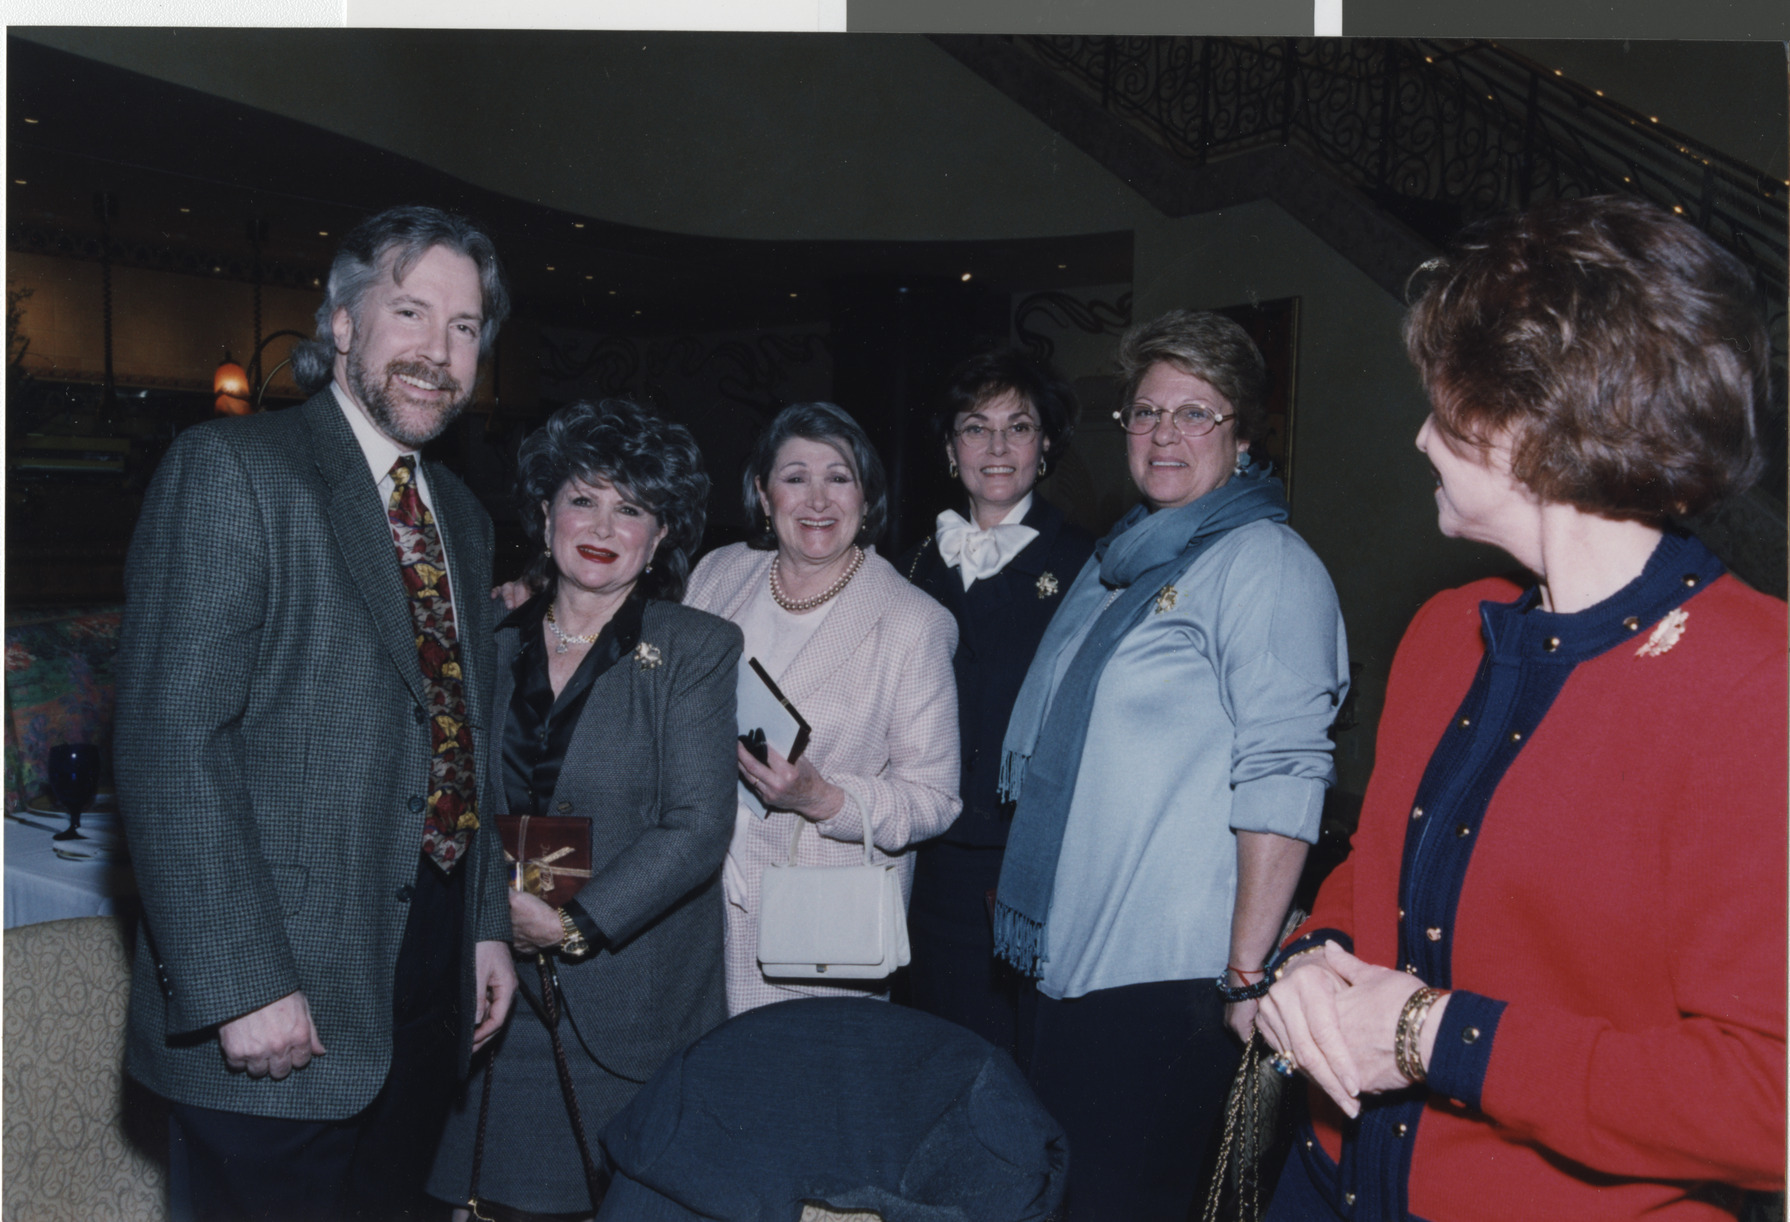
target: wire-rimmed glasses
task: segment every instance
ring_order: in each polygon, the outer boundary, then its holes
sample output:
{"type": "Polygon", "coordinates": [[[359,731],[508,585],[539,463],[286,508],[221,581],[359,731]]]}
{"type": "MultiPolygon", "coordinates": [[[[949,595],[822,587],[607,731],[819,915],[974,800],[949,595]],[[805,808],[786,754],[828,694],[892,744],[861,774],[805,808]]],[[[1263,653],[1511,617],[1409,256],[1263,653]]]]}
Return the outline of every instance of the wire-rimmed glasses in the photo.
{"type": "Polygon", "coordinates": [[[989,448],[997,435],[1001,435],[1009,446],[1030,445],[1043,435],[1041,428],[1033,421],[1022,419],[1000,428],[994,428],[973,422],[955,430],[955,435],[968,447],[978,449],[989,448]]]}
{"type": "MultiPolygon", "coordinates": [[[[1208,434],[1224,421],[1236,418],[1237,412],[1221,413],[1207,407],[1190,405],[1181,407],[1168,414],[1177,432],[1185,438],[1196,438],[1208,434]]],[[[1165,413],[1161,409],[1145,404],[1134,404],[1122,410],[1113,412],[1113,416],[1127,432],[1138,435],[1152,434],[1156,431],[1165,413]]]]}

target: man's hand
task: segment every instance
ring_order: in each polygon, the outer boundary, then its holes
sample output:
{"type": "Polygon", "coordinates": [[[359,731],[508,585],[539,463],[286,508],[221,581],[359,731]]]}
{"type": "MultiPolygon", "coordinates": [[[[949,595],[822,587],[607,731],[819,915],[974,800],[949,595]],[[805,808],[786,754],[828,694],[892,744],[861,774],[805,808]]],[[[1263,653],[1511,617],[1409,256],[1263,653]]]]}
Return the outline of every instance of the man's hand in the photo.
{"type": "Polygon", "coordinates": [[[313,1056],[322,1056],[327,1052],[317,1035],[303,992],[295,991],[272,1003],[221,1025],[218,1030],[220,1044],[228,1069],[256,1078],[269,1077],[279,1081],[309,1063],[313,1056]]]}
{"type": "Polygon", "coordinates": [[[517,980],[508,942],[491,940],[478,942],[475,948],[475,961],[477,1010],[473,1040],[474,1052],[479,1049],[501,1030],[508,1016],[517,986],[517,980]]]}

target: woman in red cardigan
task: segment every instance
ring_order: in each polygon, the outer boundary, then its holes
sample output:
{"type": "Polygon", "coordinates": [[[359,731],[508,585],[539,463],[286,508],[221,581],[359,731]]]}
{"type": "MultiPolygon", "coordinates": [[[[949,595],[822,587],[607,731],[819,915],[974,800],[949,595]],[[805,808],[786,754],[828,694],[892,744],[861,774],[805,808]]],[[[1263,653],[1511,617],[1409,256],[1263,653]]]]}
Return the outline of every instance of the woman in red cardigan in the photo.
{"type": "Polygon", "coordinates": [[[1372,780],[1352,856],[1325,884],[1312,917],[1282,949],[1256,1021],[1281,1070],[1308,1078],[1309,1112],[1270,1209],[1271,1219],[1716,1219],[1733,1215],[1742,1189],[1781,1189],[1785,1166],[1786,606],[1743,585],[1700,542],[1670,525],[1746,488],[1762,466],[1752,421],[1767,391],[1769,344],[1745,269],[1696,229],[1645,203],[1601,197],[1551,204],[1477,227],[1434,272],[1406,322],[1406,345],[1433,402],[1416,442],[1435,469],[1440,530],[1505,549],[1538,579],[1530,589],[1496,579],[1437,595],[1417,615],[1392,666],[1372,780]]]}

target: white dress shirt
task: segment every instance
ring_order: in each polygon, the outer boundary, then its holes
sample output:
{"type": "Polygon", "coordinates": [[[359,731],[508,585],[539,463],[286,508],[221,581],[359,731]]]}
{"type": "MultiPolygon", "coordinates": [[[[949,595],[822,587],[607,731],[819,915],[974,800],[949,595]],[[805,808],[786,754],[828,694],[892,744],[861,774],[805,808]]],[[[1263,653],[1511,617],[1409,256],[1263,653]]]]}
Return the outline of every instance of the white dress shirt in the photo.
{"type": "MultiPolygon", "coordinates": [[[[423,463],[418,452],[400,447],[381,432],[349,396],[340,383],[332,379],[330,388],[362,451],[377,487],[382,510],[388,507],[395,484],[390,471],[398,459],[407,454],[413,458],[415,484],[423,506],[434,513],[423,463]]],[[[459,587],[446,534],[438,525],[437,530],[448,565],[450,591],[457,591],[459,587]]],[[[398,546],[397,531],[393,528],[394,549],[398,546]]]]}

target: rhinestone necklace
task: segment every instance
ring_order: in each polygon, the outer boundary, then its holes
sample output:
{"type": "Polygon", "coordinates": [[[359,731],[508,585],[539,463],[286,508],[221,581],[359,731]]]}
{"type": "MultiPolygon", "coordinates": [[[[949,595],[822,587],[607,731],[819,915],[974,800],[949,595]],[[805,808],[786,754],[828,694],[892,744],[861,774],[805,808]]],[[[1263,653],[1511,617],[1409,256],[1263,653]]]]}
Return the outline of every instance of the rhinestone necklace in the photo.
{"type": "Polygon", "coordinates": [[[778,558],[774,558],[770,571],[770,592],[775,603],[784,610],[794,613],[804,612],[820,606],[839,594],[852,579],[862,566],[865,556],[863,549],[854,545],[855,556],[852,562],[840,578],[819,595],[798,601],[788,599],[783,592],[778,576],[778,558]]]}
{"type": "Polygon", "coordinates": [[[557,639],[556,654],[566,654],[572,644],[590,645],[596,641],[601,632],[585,635],[572,635],[565,632],[557,625],[555,612],[556,604],[551,603],[545,615],[545,621],[549,629],[557,639]]]}

